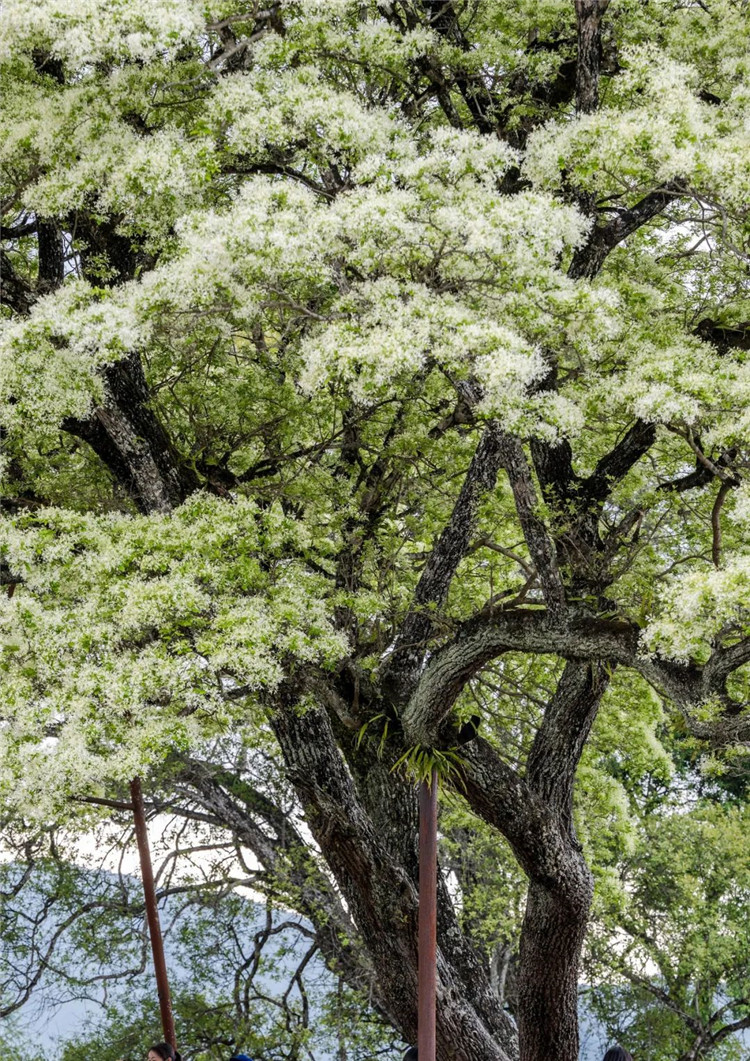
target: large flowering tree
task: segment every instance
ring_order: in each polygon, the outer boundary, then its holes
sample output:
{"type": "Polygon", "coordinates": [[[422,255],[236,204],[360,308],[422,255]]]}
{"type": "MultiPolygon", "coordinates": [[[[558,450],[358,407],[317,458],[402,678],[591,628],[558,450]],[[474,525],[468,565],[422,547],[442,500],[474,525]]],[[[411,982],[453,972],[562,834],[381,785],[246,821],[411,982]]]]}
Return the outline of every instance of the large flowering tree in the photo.
{"type": "Polygon", "coordinates": [[[744,3],[622,0],[393,0],[261,3],[241,0],[7,0],[0,17],[5,124],[0,139],[3,220],[0,415],[3,430],[1,792],[10,809],[60,817],[83,799],[113,798],[136,772],[175,786],[235,831],[265,865],[286,857],[288,891],[315,924],[325,957],[410,1040],[416,1032],[416,773],[437,764],[460,801],[508,843],[530,883],[521,937],[516,1027],[443,882],[440,895],[438,1049],[441,1059],[575,1061],[578,963],[594,888],[573,790],[580,759],[614,676],[623,698],[621,756],[655,722],[654,693],[694,738],[734,756],[750,743],[747,460],[750,326],[750,32],[744,3]],[[295,827],[260,785],[253,788],[228,750],[259,746],[280,759],[307,825],[295,827]]]}

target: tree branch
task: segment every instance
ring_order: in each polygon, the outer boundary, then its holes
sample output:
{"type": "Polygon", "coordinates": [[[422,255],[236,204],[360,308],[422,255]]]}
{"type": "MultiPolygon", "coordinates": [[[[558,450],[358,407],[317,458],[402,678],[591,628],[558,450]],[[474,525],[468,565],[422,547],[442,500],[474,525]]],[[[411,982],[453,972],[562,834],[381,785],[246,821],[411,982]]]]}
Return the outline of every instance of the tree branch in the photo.
{"type": "Polygon", "coordinates": [[[726,680],[731,673],[740,667],[750,662],[750,638],[746,638],[729,647],[715,649],[703,668],[703,688],[707,697],[724,690],[726,680]]]}
{"type": "Polygon", "coordinates": [[[27,221],[22,221],[15,225],[7,226],[0,226],[0,238],[4,240],[13,240],[25,237],[36,232],[38,224],[37,219],[27,221]]]}
{"type": "Polygon", "coordinates": [[[695,334],[706,341],[711,342],[717,349],[720,354],[725,355],[730,349],[743,350],[750,350],[750,322],[745,322],[731,326],[723,326],[718,324],[710,318],[704,318],[695,329],[695,334]]]}
{"type": "Polygon", "coordinates": [[[611,494],[613,486],[620,482],[632,468],[649,450],[656,438],[656,425],[638,420],[626,433],[610,452],[600,459],[591,475],[581,482],[579,493],[583,508],[593,503],[599,509],[611,494]]]}
{"type": "Polygon", "coordinates": [[[595,664],[575,660],[566,664],[554,694],[548,703],[527,760],[526,779],[530,789],[541,797],[566,824],[569,831],[573,836],[572,805],[574,778],[581,754],[608,683],[607,671],[601,663],[595,664]]]}
{"type": "Polygon", "coordinates": [[[567,895],[572,902],[578,901],[580,857],[567,832],[538,794],[509,766],[485,739],[478,737],[462,749],[461,789],[473,811],[482,819],[505,836],[522,868],[531,880],[555,891],[558,898],[564,902],[567,895]]]}
{"type": "Polygon", "coordinates": [[[553,620],[561,618],[565,609],[565,593],[557,562],[554,546],[543,522],[536,513],[538,503],[530,469],[520,439],[503,433],[500,440],[500,461],[507,473],[513,493],[521,527],[530,553],[534,562],[550,616],[553,620]]]}
{"type": "Polygon", "coordinates": [[[0,304],[7,305],[16,313],[21,316],[28,316],[35,298],[35,294],[30,284],[18,275],[9,257],[4,250],[0,249],[0,304]]]}
{"type": "MultiPolygon", "coordinates": [[[[493,113],[496,109],[496,101],[478,76],[471,79],[459,65],[454,72],[455,82],[472,117],[475,127],[484,134],[491,134],[496,130],[497,118],[493,113]]],[[[465,35],[458,19],[454,4],[449,0],[426,0],[425,5],[429,20],[429,26],[454,47],[458,47],[463,52],[469,52],[472,46],[465,35]]]]}
{"type": "Polygon", "coordinates": [[[62,284],[64,277],[64,250],[63,233],[58,223],[53,219],[38,219],[38,293],[47,293],[55,290],[62,284]]]}
{"type": "Polygon", "coordinates": [[[330,968],[336,971],[352,987],[374,995],[375,1004],[383,1011],[383,1001],[373,982],[373,970],[365,953],[350,942],[356,938],[355,926],[330,883],[311,857],[307,846],[291,819],[270,799],[247,781],[230,771],[193,760],[187,760],[177,776],[195,792],[199,804],[210,811],[214,819],[228,829],[238,841],[252,850],[261,863],[277,880],[282,894],[286,892],[297,911],[313,923],[317,943],[330,968]],[[271,837],[256,824],[256,816],[266,822],[277,836],[271,837]]]}
{"type": "Polygon", "coordinates": [[[150,406],[150,394],[138,353],[132,353],[104,368],[105,400],[87,420],[68,419],[62,423],[63,429],[89,443],[115,477],[132,496],[142,512],[168,512],[179,504],[199,486],[198,476],[180,461],[165,430],[150,406]]]}
{"type": "Polygon", "coordinates": [[[573,279],[593,279],[598,275],[609,253],[627,237],[663,211],[667,205],[684,193],[684,184],[678,180],[668,181],[662,188],[654,190],[629,209],[620,209],[615,217],[604,225],[594,225],[586,243],[574,252],[568,271],[568,276],[573,279]]]}
{"type": "Polygon", "coordinates": [[[721,520],[720,522],[721,510],[725,500],[730,490],[739,484],[732,481],[725,480],[721,485],[714,503],[711,515],[712,537],[712,559],[715,568],[718,569],[720,565],[721,553],[721,520]]]}
{"type": "Polygon", "coordinates": [[[497,475],[501,462],[501,432],[496,422],[492,421],[486,427],[471,462],[449,520],[437,540],[416,587],[412,605],[394,642],[393,649],[384,670],[382,681],[398,701],[403,701],[413,687],[423,654],[423,647],[434,626],[434,612],[444,604],[452,581],[460,562],[468,552],[480,501],[488,493],[495,488],[497,475]]]}
{"type": "Polygon", "coordinates": [[[576,109],[578,114],[590,113],[597,109],[599,97],[598,89],[601,60],[601,22],[610,0],[575,0],[577,22],[578,44],[576,79],[576,109]]]}
{"type": "Polygon", "coordinates": [[[585,661],[610,661],[633,666],[636,659],[639,630],[628,623],[590,618],[577,618],[564,625],[551,618],[544,610],[508,610],[490,616],[479,616],[465,624],[448,644],[436,652],[423,671],[418,685],[402,717],[403,727],[409,743],[434,746],[439,732],[463,687],[486,663],[507,651],[517,651],[535,654],[555,654],[567,659],[585,661]]]}

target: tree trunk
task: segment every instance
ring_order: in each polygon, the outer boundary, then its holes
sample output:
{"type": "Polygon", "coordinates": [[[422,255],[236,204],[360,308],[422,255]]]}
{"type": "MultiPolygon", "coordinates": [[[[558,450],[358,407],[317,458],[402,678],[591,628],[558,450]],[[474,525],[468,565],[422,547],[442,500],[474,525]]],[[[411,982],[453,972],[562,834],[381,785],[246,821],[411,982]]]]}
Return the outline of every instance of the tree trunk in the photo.
{"type": "MultiPolygon", "coordinates": [[[[442,873],[438,874],[437,915],[438,975],[437,1056],[442,1057],[450,1041],[463,1043],[468,1058],[497,1057],[497,1046],[509,1058],[517,1058],[517,1031],[492,986],[488,964],[462,927],[442,873]]],[[[339,729],[337,736],[359,798],[381,842],[395,862],[412,881],[416,893],[418,886],[418,836],[419,822],[417,792],[415,783],[393,768],[396,758],[390,750],[376,756],[364,745],[357,748],[352,738],[339,729]]],[[[416,1024],[412,1030],[401,1028],[406,1040],[416,1042],[416,1024]]],[[[459,1056],[449,1051],[448,1057],[459,1056]]]]}
{"type": "Polygon", "coordinates": [[[530,883],[520,945],[519,992],[519,1019],[520,1061],[579,1061],[578,1008],[578,975],[580,955],[593,893],[593,878],[581,855],[572,851],[570,875],[563,888],[536,881],[530,883]]]}
{"type": "MultiPolygon", "coordinates": [[[[304,807],[306,820],[340,888],[372,959],[388,1015],[407,1041],[415,1041],[417,1022],[417,892],[412,878],[381,836],[360,800],[325,711],[311,708],[301,714],[291,703],[273,714],[272,725],[286,760],[287,772],[304,807]]],[[[439,1061],[516,1061],[517,1055],[513,1025],[491,993],[489,979],[461,931],[448,896],[444,892],[439,900],[438,936],[437,1055],[439,1061]]],[[[404,812],[410,817],[409,800],[405,800],[404,812]]],[[[376,773],[382,767],[372,764],[376,773]]]]}

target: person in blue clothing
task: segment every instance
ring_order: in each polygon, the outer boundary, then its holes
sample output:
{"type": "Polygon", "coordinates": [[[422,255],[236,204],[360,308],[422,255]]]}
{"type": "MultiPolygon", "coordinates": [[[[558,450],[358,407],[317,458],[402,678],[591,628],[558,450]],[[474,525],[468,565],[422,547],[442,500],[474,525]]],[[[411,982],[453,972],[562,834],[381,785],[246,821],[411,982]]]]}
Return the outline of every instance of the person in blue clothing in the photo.
{"type": "Polygon", "coordinates": [[[254,1061],[249,1055],[242,1053],[238,1054],[233,1054],[229,1061],[254,1061]]]}

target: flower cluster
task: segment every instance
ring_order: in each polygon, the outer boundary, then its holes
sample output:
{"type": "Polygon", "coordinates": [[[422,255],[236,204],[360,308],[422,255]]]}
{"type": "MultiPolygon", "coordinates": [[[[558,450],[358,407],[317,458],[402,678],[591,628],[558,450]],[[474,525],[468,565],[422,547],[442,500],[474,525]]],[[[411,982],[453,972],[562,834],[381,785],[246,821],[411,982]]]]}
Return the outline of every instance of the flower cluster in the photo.
{"type": "Polygon", "coordinates": [[[531,137],[523,169],[537,187],[560,188],[566,183],[605,196],[641,194],[675,179],[714,194],[744,209],[750,188],[747,178],[748,131],[746,110],[734,96],[718,107],[699,99],[696,70],[692,66],[669,59],[654,45],[643,45],[624,52],[625,72],[614,81],[605,105],[594,113],[580,116],[571,121],[554,120],[531,137]]]}
{"type": "Polygon", "coordinates": [[[173,53],[186,42],[194,40],[203,26],[202,5],[185,0],[60,0],[47,0],[42,4],[26,0],[6,0],[0,15],[0,58],[13,55],[19,47],[44,49],[75,67],[116,58],[147,60],[166,53],[173,53]]]}
{"type": "Polygon", "coordinates": [[[8,723],[0,733],[0,757],[7,765],[25,757],[29,784],[54,761],[60,791],[73,784],[85,789],[98,778],[126,779],[173,747],[186,746],[224,730],[233,718],[252,717],[250,706],[262,691],[273,689],[289,669],[304,664],[331,667],[347,652],[347,641],[333,629],[328,581],[310,574],[297,557],[310,537],[305,527],[273,510],[262,512],[250,501],[227,502],[199,494],[169,517],[86,516],[54,509],[0,525],[0,552],[6,565],[23,580],[23,590],[0,606],[0,665],[8,723]]]}
{"type": "Polygon", "coordinates": [[[644,649],[683,662],[692,659],[705,660],[717,642],[734,640],[750,636],[750,613],[747,604],[750,587],[750,555],[743,553],[732,557],[721,569],[694,571],[679,575],[670,581],[660,600],[658,613],[648,625],[643,634],[644,649]]]}
{"type": "Polygon", "coordinates": [[[5,323],[0,330],[0,405],[6,427],[20,429],[33,425],[54,432],[65,417],[82,417],[87,414],[92,402],[102,398],[102,382],[97,369],[143,346],[147,334],[134,313],[129,288],[110,291],[95,288],[82,280],[68,283],[57,293],[39,299],[30,318],[5,323]]]}

